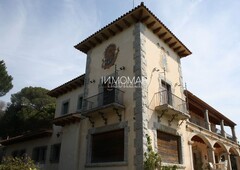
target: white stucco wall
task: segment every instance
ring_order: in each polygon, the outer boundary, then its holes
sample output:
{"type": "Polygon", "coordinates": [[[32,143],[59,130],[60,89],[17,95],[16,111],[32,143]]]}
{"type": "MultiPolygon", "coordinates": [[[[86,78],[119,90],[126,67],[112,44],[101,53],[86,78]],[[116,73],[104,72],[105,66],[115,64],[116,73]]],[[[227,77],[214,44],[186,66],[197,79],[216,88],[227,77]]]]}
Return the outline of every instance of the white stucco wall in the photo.
{"type": "Polygon", "coordinates": [[[77,111],[77,109],[78,99],[80,95],[83,95],[83,87],[84,86],[80,87],[69,92],[60,96],[56,99],[56,105],[55,118],[61,116],[62,110],[62,106],[64,102],[69,101],[69,107],[68,114],[71,113],[76,113],[77,111]]]}

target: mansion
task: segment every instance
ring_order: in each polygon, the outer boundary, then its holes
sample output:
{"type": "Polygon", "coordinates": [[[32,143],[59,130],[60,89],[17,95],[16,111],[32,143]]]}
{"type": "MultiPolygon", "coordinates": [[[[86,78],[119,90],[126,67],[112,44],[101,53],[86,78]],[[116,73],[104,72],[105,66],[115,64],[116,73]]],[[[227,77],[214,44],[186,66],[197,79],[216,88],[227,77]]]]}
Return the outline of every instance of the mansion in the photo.
{"type": "Polygon", "coordinates": [[[73,47],[87,55],[85,74],[81,75],[50,91],[49,95],[56,98],[56,110],[52,128],[28,133],[0,141],[1,156],[20,156],[27,154],[44,170],[142,170],[144,163],[144,154],[147,150],[147,140],[146,135],[150,136],[153,148],[160,155],[163,166],[175,167],[182,170],[202,170],[209,166],[214,169],[240,170],[240,149],[235,132],[235,123],[224,115],[183,87],[181,64],[181,59],[191,55],[191,51],[154,15],[143,3],[115,20],[73,47]],[[226,129],[230,129],[232,135],[226,134],[226,129]]]}

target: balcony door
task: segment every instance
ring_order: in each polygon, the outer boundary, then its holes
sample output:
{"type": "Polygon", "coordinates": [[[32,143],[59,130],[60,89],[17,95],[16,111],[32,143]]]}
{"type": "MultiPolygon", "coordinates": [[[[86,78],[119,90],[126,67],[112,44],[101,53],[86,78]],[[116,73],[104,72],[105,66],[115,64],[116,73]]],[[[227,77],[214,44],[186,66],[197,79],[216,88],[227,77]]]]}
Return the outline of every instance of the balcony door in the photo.
{"type": "Polygon", "coordinates": [[[115,87],[113,83],[113,82],[110,81],[103,84],[103,104],[106,105],[114,102],[115,96],[115,87]]]}
{"type": "Polygon", "coordinates": [[[162,96],[164,104],[167,104],[172,105],[172,98],[171,85],[170,85],[164,81],[161,81],[162,91],[162,95],[164,96],[162,96]]]}

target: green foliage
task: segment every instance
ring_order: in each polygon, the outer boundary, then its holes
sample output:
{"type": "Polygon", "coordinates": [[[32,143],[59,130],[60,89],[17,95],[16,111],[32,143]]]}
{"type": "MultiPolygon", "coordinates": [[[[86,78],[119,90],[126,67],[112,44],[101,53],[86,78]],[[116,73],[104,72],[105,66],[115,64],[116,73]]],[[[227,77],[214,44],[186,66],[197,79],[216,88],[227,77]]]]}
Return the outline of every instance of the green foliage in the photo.
{"type": "Polygon", "coordinates": [[[20,92],[16,93],[11,96],[11,104],[7,108],[2,118],[0,118],[0,137],[13,136],[18,135],[23,133],[23,132],[36,130],[41,129],[45,129],[51,127],[51,122],[54,116],[55,110],[55,99],[47,95],[48,90],[40,87],[24,87],[20,92]]]}
{"type": "Polygon", "coordinates": [[[8,73],[6,69],[7,69],[5,64],[3,60],[0,60],[0,97],[5,95],[8,91],[9,93],[10,88],[11,90],[13,86],[12,83],[12,81],[13,79],[11,75],[8,75],[8,73]]]}
{"type": "Polygon", "coordinates": [[[162,166],[162,170],[177,170],[177,166],[175,164],[174,166],[170,167],[172,166],[162,166]]]}
{"type": "Polygon", "coordinates": [[[39,169],[29,157],[24,157],[20,158],[16,157],[15,158],[11,157],[6,157],[5,159],[4,157],[2,164],[0,164],[0,170],[39,170],[39,169]]]}
{"type": "Polygon", "coordinates": [[[153,149],[151,143],[151,139],[149,135],[147,134],[146,133],[147,143],[147,152],[144,153],[144,159],[145,157],[144,164],[144,170],[154,170],[158,169],[160,170],[161,168],[161,159],[159,154],[153,151],[153,149]]]}

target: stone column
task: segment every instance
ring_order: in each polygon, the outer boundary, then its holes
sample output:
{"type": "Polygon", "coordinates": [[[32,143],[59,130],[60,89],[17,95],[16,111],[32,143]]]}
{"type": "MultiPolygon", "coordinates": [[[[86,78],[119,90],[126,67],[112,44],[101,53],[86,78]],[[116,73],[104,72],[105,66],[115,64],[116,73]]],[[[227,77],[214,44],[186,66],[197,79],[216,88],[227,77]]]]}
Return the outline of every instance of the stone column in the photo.
{"type": "Polygon", "coordinates": [[[228,168],[226,169],[231,170],[232,170],[231,162],[230,153],[226,153],[228,164],[228,168]]]}
{"type": "Polygon", "coordinates": [[[189,149],[190,155],[191,169],[193,170],[194,168],[193,161],[193,157],[192,146],[194,142],[192,141],[188,141],[189,149]]]}
{"type": "Polygon", "coordinates": [[[226,138],[226,134],[224,128],[224,120],[222,120],[221,123],[221,135],[226,138]]]}
{"type": "Polygon", "coordinates": [[[235,156],[237,167],[237,169],[240,169],[240,156],[235,156]]]}
{"type": "Polygon", "coordinates": [[[232,136],[234,141],[237,142],[237,140],[235,130],[235,126],[233,126],[232,128],[231,126],[232,136]]]}
{"type": "Polygon", "coordinates": [[[216,148],[210,148],[208,145],[208,150],[209,162],[212,162],[214,165],[216,163],[215,158],[215,151],[214,153],[215,149],[216,148]]]}
{"type": "Polygon", "coordinates": [[[211,131],[211,125],[209,121],[209,119],[208,110],[205,110],[204,115],[205,120],[206,124],[205,126],[207,129],[211,131]]]}

